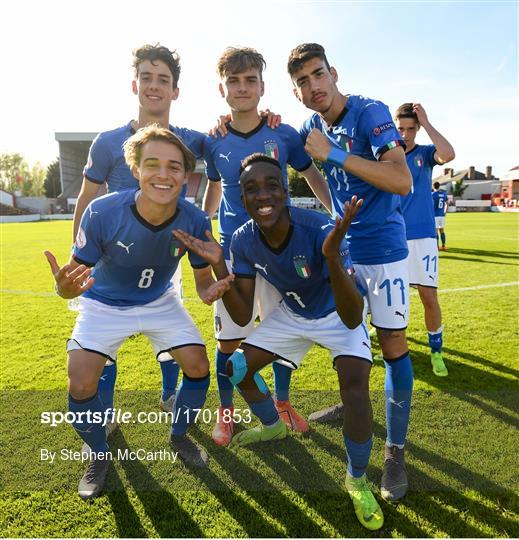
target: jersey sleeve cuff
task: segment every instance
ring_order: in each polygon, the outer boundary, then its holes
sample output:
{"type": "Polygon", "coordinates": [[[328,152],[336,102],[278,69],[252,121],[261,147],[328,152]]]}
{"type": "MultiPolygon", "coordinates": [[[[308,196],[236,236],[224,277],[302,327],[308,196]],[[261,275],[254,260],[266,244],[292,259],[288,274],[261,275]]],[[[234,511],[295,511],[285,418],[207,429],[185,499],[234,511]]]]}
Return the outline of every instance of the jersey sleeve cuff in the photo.
{"type": "Polygon", "coordinates": [[[247,279],[255,279],[256,275],[254,274],[249,274],[235,273],[233,272],[235,276],[235,277],[247,279]]]}
{"type": "Polygon", "coordinates": [[[106,181],[105,180],[101,180],[95,179],[91,177],[86,174],[84,174],[84,177],[91,182],[98,184],[102,184],[106,181]]]}
{"type": "Polygon", "coordinates": [[[300,168],[295,167],[292,165],[291,165],[297,172],[301,172],[306,170],[312,165],[313,161],[310,159],[309,161],[304,167],[300,168]]]}
{"type": "Polygon", "coordinates": [[[394,148],[398,147],[402,147],[405,152],[406,146],[403,142],[404,141],[395,140],[389,142],[385,145],[379,148],[376,157],[378,161],[382,155],[386,152],[394,148]]]}
{"type": "Polygon", "coordinates": [[[191,264],[191,267],[195,269],[201,269],[206,268],[210,265],[208,263],[205,263],[201,264],[191,264]]]}
{"type": "Polygon", "coordinates": [[[81,264],[90,267],[94,267],[96,263],[92,263],[79,258],[74,253],[72,256],[73,260],[79,264],[81,264]]]}
{"type": "Polygon", "coordinates": [[[208,180],[212,182],[220,182],[221,180],[220,176],[219,178],[214,178],[208,177],[208,180]]]}

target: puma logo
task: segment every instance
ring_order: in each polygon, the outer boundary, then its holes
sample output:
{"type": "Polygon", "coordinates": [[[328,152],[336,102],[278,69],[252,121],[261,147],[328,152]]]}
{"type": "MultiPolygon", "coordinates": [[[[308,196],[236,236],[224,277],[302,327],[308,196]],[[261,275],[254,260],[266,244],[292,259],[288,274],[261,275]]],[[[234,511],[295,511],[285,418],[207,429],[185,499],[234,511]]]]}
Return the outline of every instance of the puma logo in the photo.
{"type": "Polygon", "coordinates": [[[397,311],[395,311],[395,315],[399,315],[400,316],[405,320],[405,312],[406,314],[405,310],[403,314],[401,312],[397,311]]]}
{"type": "Polygon", "coordinates": [[[128,246],[124,245],[121,241],[117,241],[116,245],[123,248],[127,251],[127,254],[129,254],[129,249],[134,243],[129,244],[128,246]]]}
{"type": "Polygon", "coordinates": [[[266,274],[267,274],[267,270],[266,269],[268,265],[266,264],[264,267],[256,263],[255,262],[254,267],[257,269],[261,270],[266,274]]]}
{"type": "Polygon", "coordinates": [[[226,155],[225,155],[221,153],[219,154],[219,158],[223,158],[224,159],[229,163],[229,157],[231,153],[231,151],[226,155]]]}

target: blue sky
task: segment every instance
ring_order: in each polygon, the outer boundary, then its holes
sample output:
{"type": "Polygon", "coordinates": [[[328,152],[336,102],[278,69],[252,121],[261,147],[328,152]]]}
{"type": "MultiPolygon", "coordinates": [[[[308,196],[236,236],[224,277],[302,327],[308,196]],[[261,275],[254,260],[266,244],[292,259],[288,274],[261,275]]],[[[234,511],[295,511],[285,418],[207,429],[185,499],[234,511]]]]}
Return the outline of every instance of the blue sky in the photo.
{"type": "MultiPolygon", "coordinates": [[[[179,100],[173,104],[171,120],[174,124],[206,131],[226,106],[217,91],[216,59],[227,45],[248,45],[260,50],[267,61],[265,96],[261,105],[281,113],[285,122],[298,126],[309,113],[293,96],[285,65],[289,50],[299,43],[312,40],[325,46],[329,59],[339,72],[339,88],[345,93],[358,93],[384,101],[393,110],[404,101],[421,101],[433,125],[449,138],[456,150],[455,169],[473,164],[480,170],[491,164],[498,175],[519,163],[518,124],[518,2],[345,2],[341,1],[179,2],[158,0],[147,4],[133,0],[91,0],[81,3],[59,0],[37,3],[19,0],[3,11],[4,30],[0,36],[4,71],[0,88],[4,125],[0,133],[0,152],[21,152],[31,161],[46,165],[58,154],[55,131],[99,131],[125,124],[137,114],[137,102],[131,91],[131,50],[144,42],[159,43],[178,50],[182,59],[179,100]]],[[[427,137],[421,133],[418,142],[427,142],[427,137]]]]}

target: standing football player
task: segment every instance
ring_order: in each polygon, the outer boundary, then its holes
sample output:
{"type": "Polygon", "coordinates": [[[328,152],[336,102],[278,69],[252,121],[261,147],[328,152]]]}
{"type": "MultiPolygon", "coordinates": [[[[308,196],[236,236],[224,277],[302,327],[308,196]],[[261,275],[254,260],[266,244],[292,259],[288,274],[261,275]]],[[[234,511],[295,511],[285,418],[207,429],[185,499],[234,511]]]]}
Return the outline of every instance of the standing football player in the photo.
{"type": "Polygon", "coordinates": [[[398,130],[406,145],[406,159],[413,178],[413,191],[401,200],[405,223],[409,255],[408,259],[410,284],[417,287],[421,301],[424,307],[425,322],[431,354],[432,373],[443,378],[449,374],[442,356],[443,333],[442,316],[437,294],[439,267],[438,249],[437,245],[433,204],[431,197],[432,172],[435,165],[441,165],[453,160],[455,155],[452,145],[432,126],[422,105],[418,103],[404,103],[396,110],[395,119],[398,130]],[[428,145],[417,145],[415,141],[417,133],[422,126],[434,144],[428,145]]]}
{"type": "Polygon", "coordinates": [[[437,243],[439,243],[439,239],[441,239],[441,246],[439,246],[439,250],[443,251],[447,251],[445,229],[446,213],[448,208],[448,200],[447,193],[440,189],[440,183],[436,181],[433,185],[433,189],[432,196],[434,208],[435,226],[437,230],[437,236],[436,234],[437,243]]]}
{"type": "MultiPolygon", "coordinates": [[[[285,185],[287,185],[287,163],[303,174],[316,195],[326,206],[330,207],[329,193],[326,182],[305,151],[299,135],[296,130],[284,123],[273,130],[258,113],[258,106],[264,91],[263,73],[265,62],[261,54],[254,49],[228,47],[219,59],[217,69],[220,79],[219,91],[229,106],[231,119],[227,126],[226,138],[207,137],[205,144],[206,174],[209,180],[204,197],[202,208],[210,217],[218,210],[218,226],[225,259],[230,267],[230,253],[229,248],[232,235],[249,217],[240,198],[239,173],[242,159],[255,152],[264,153],[276,159],[281,163],[285,185]]],[[[222,419],[232,417],[233,403],[233,387],[225,372],[226,361],[252,329],[257,315],[262,319],[279,303],[280,299],[276,291],[259,274],[256,289],[255,308],[250,320],[243,327],[234,323],[221,300],[215,304],[215,336],[218,341],[216,356],[217,379],[220,399],[220,413],[211,437],[217,445],[229,445],[233,432],[233,424],[222,419]]],[[[308,430],[308,423],[291,405],[288,392],[291,374],[294,366],[288,367],[280,362],[273,365],[276,384],[276,404],[283,418],[293,429],[303,432],[308,430]]]]}
{"type": "MultiPolygon", "coordinates": [[[[338,72],[328,63],[323,46],[313,43],[301,44],[290,52],[287,68],[294,86],[294,94],[305,106],[315,112],[304,124],[301,130],[307,152],[323,164],[331,194],[334,215],[342,215],[344,204],[355,195],[365,202],[349,228],[350,247],[357,283],[365,295],[371,314],[371,324],[376,327],[386,369],[385,391],[387,436],[385,447],[385,459],[381,487],[382,496],[389,500],[398,500],[407,492],[408,484],[404,458],[404,446],[408,427],[413,384],[413,371],[405,334],[409,315],[409,285],[407,263],[408,251],[403,218],[400,206],[400,195],[405,195],[410,191],[412,179],[406,163],[403,142],[394,124],[387,106],[379,101],[356,95],[342,94],[337,88],[338,72]]],[[[325,421],[342,414],[343,406],[336,406],[312,416],[318,420],[325,421]]]]}

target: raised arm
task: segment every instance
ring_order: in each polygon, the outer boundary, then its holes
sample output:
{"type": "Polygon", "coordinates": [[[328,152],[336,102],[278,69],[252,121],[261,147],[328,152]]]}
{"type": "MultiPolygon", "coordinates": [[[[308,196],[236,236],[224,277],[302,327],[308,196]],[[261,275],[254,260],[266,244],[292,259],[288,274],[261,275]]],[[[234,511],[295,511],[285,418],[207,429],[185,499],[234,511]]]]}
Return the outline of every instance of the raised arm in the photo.
{"type": "Polygon", "coordinates": [[[344,216],[342,219],[338,217],[334,228],[328,235],[323,243],[322,252],[328,265],[330,280],[335,301],[337,313],[343,322],[348,328],[353,329],[357,327],[362,321],[364,303],[352,277],[348,274],[343,265],[343,257],[341,254],[341,244],[344,240],[348,227],[362,205],[362,199],[358,201],[355,195],[350,202],[346,202],[344,206],[344,216]]]}
{"type": "Polygon", "coordinates": [[[313,158],[323,162],[327,161],[353,174],[381,190],[401,195],[408,195],[412,185],[412,177],[406,163],[405,154],[402,147],[395,147],[385,152],[378,161],[369,160],[352,154],[333,146],[322,132],[314,128],[307,137],[305,149],[313,158]]]}
{"type": "Polygon", "coordinates": [[[214,181],[208,180],[203,199],[202,204],[202,210],[208,214],[211,219],[219,208],[222,192],[221,181],[214,181]]]}
{"type": "Polygon", "coordinates": [[[322,175],[313,162],[312,165],[305,170],[301,172],[315,195],[330,213],[332,213],[331,197],[327,181],[322,175]]]}
{"type": "Polygon", "coordinates": [[[453,147],[445,137],[433,127],[429,120],[425,110],[420,103],[413,103],[413,110],[416,114],[420,124],[425,130],[436,148],[434,156],[435,161],[441,165],[451,161],[455,158],[455,152],[453,147]]]}
{"type": "Polygon", "coordinates": [[[90,202],[96,197],[100,184],[90,181],[88,178],[84,177],[79,195],[78,196],[74,212],[73,223],[73,242],[75,241],[83,213],[90,202]]]}

